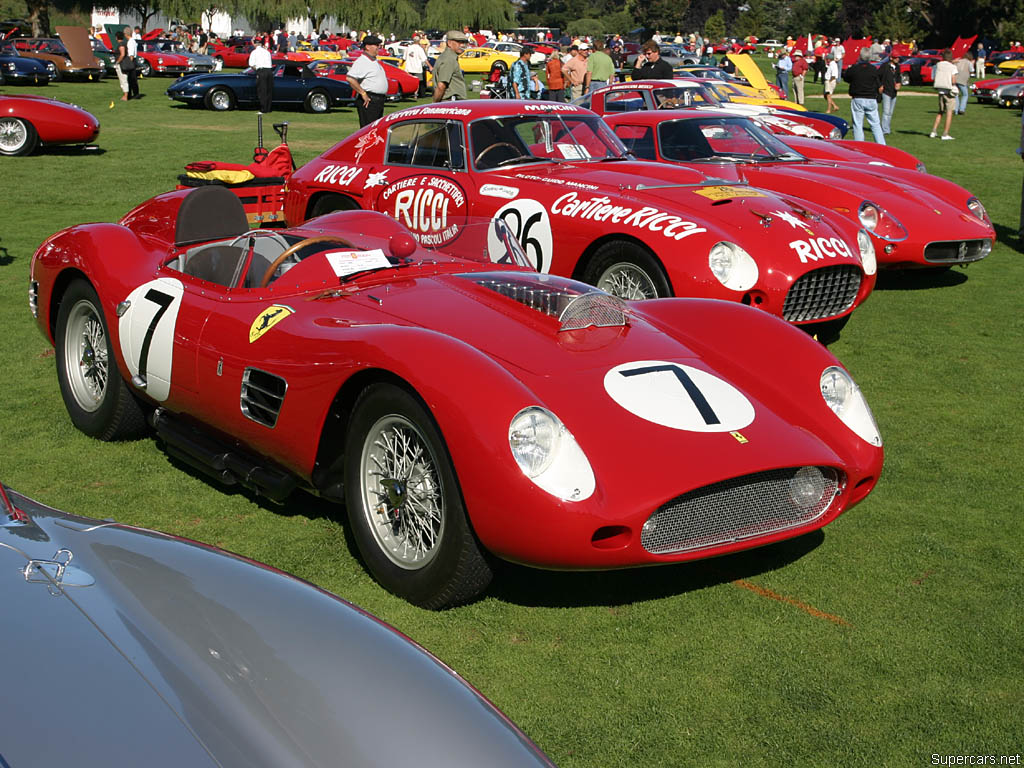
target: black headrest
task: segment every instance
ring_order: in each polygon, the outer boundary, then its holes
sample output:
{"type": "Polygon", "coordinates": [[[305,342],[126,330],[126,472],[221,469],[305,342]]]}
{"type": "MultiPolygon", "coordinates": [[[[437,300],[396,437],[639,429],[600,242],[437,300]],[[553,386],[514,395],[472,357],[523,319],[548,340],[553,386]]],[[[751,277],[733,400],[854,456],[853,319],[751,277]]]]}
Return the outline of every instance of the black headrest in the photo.
{"type": "Polygon", "coordinates": [[[180,205],[176,221],[175,242],[176,246],[184,246],[206,241],[237,237],[250,229],[245,211],[240,199],[224,186],[212,185],[196,188],[186,196],[180,205]]]}

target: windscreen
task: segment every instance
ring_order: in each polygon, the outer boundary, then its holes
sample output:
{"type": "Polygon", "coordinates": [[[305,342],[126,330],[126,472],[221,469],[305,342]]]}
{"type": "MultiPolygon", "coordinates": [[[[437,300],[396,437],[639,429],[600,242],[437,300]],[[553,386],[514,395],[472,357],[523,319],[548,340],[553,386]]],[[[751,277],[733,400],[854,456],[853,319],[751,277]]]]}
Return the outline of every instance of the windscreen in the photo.
{"type": "Polygon", "coordinates": [[[745,118],[706,118],[665,121],[658,126],[659,142],[662,154],[666,159],[686,162],[706,160],[759,161],[782,160],[800,160],[804,158],[765,130],[745,118]]]}
{"type": "Polygon", "coordinates": [[[470,127],[471,152],[476,170],[484,170],[520,164],[585,161],[626,158],[626,150],[605,123],[593,115],[563,114],[555,113],[533,116],[515,116],[488,118],[475,121],[470,127]]]}

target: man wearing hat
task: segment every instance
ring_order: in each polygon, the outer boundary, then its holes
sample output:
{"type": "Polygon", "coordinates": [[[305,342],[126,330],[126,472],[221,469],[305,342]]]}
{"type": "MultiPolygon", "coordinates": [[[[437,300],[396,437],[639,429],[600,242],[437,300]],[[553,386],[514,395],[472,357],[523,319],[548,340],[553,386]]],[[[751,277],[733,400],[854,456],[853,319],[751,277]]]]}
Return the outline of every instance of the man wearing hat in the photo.
{"type": "Polygon", "coordinates": [[[459,64],[459,56],[469,41],[468,37],[464,32],[454,30],[447,32],[445,49],[437,59],[434,66],[434,85],[433,102],[445,100],[467,99],[467,95],[464,77],[459,64]]]}
{"type": "Polygon", "coordinates": [[[382,117],[384,102],[388,86],[386,74],[377,58],[381,39],[373,35],[367,35],[362,41],[363,55],[359,56],[349,69],[347,79],[356,95],[356,105],[360,127],[367,125],[382,117]]]}
{"type": "Polygon", "coordinates": [[[404,53],[405,68],[408,73],[418,78],[420,82],[418,87],[417,98],[422,98],[426,93],[426,76],[427,70],[432,68],[426,53],[426,49],[429,44],[427,38],[414,35],[412,45],[408,45],[404,53]]]}
{"type": "Polygon", "coordinates": [[[792,52],[792,74],[796,104],[804,105],[805,97],[804,91],[805,79],[809,66],[801,50],[797,49],[792,52]]]}

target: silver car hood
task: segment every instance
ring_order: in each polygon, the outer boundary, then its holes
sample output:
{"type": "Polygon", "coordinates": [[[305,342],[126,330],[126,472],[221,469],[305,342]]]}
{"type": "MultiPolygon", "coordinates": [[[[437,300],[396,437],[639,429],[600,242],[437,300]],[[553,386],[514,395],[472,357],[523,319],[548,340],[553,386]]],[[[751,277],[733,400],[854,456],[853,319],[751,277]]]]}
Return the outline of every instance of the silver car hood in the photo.
{"type": "Polygon", "coordinates": [[[151,531],[68,515],[9,491],[16,513],[11,520],[0,499],[0,589],[5,627],[0,636],[4,696],[0,697],[0,763],[13,767],[63,764],[70,756],[77,766],[145,765],[192,766],[398,766],[548,766],[553,765],[515,725],[448,667],[392,628],[342,599],[282,572],[202,544],[151,531]]]}

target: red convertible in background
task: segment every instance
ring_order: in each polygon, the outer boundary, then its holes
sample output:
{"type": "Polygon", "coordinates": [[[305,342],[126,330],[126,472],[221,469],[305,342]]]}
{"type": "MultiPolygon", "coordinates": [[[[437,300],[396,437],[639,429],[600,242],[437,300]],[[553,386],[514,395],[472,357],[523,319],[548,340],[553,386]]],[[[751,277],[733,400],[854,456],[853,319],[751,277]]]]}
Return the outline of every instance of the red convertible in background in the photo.
{"type": "Polygon", "coordinates": [[[604,122],[588,110],[573,105],[499,100],[475,100],[411,108],[390,114],[339,143],[295,172],[286,183],[285,216],[291,226],[332,210],[359,208],[389,213],[434,246],[454,241],[466,216],[499,217],[509,221],[538,271],[577,278],[626,299],[678,296],[717,298],[752,305],[816,332],[829,332],[869,295],[875,280],[875,253],[867,233],[844,217],[814,203],[735,183],[724,183],[702,172],[634,160],[604,122]]]}
{"type": "Polygon", "coordinates": [[[0,95],[0,154],[12,156],[30,154],[38,145],[85,145],[95,140],[99,133],[100,127],[99,121],[90,113],[76,106],[46,97],[31,95],[0,95]]]}
{"type": "Polygon", "coordinates": [[[453,192],[434,178],[389,189],[417,194],[417,216],[440,216],[445,206],[458,235],[444,246],[473,261],[426,249],[396,220],[374,212],[340,212],[289,230],[250,231],[239,200],[221,186],[166,193],[137,207],[116,224],[85,224],[61,231],[42,244],[32,260],[30,302],[40,329],[56,347],[57,375],[65,405],[76,428],[101,439],[129,438],[144,432],[146,411],[170,456],[229,485],[243,485],[278,501],[302,489],[345,504],[350,531],[370,572],[384,587],[419,605],[436,608],[470,600],[486,588],[492,573],[486,553],[520,563],[556,569],[599,569],[680,562],[764,545],[820,528],[869,495],[883,467],[882,441],[870,410],[852,377],[822,345],[768,314],[731,302],[681,299],[628,303],[575,281],[522,269],[526,256],[500,218],[477,226],[456,215],[453,192]]]}

